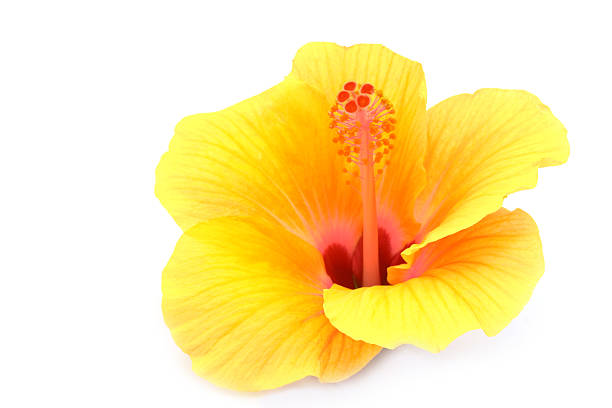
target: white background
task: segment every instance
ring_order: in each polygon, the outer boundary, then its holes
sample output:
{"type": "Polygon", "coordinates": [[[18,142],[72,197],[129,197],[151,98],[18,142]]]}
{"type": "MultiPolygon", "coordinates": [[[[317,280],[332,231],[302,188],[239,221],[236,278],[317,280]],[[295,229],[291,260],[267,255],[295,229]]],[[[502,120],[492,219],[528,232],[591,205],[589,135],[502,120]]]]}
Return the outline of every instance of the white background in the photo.
{"type": "Polygon", "coordinates": [[[602,2],[430,2],[335,1],[217,2],[2,2],[0,9],[0,195],[1,267],[0,406],[226,407],[231,406],[396,406],[419,407],[452,406],[610,406],[612,279],[610,203],[611,147],[610,13],[602,2]],[[296,50],[306,42],[323,40],[348,45],[361,42],[380,43],[423,64],[427,80],[429,107],[451,95],[487,87],[527,89],[537,95],[568,128],[572,154],[567,165],[541,170],[538,188],[510,196],[506,206],[526,209],[539,224],[547,263],[546,272],[525,310],[499,335],[490,339],[479,331],[465,334],[437,356],[410,346],[383,352],[356,376],[337,384],[320,384],[312,377],[274,391],[249,395],[220,389],[191,373],[189,359],[175,346],[161,317],[161,273],[181,232],[153,195],[155,166],[169,144],[175,123],[188,114],[218,110],[263,91],[285,78],[296,50]]]}

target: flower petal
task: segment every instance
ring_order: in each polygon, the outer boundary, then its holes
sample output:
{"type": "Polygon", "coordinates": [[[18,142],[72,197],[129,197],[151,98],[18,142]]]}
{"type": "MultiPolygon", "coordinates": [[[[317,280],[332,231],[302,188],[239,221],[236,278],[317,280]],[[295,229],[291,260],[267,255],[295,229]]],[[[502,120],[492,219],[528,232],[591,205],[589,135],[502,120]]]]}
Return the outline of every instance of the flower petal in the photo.
{"type": "MultiPolygon", "coordinates": [[[[342,161],[337,156],[327,114],[329,107],[319,93],[297,79],[288,79],[272,89],[220,112],[188,116],[178,124],[168,152],[161,159],[156,176],[156,193],[160,200],[184,231],[202,221],[219,216],[254,216],[276,221],[289,230],[316,244],[320,242],[327,231],[320,226],[339,226],[358,231],[360,200],[357,192],[345,185],[342,176],[342,161]]],[[[353,241],[359,237],[355,231],[353,241]]]]}
{"type": "Polygon", "coordinates": [[[504,197],[519,190],[533,188],[537,182],[537,171],[539,167],[562,164],[568,159],[569,151],[565,128],[535,96],[523,91],[492,89],[484,89],[472,94],[463,94],[448,99],[428,110],[428,130],[429,142],[425,164],[428,180],[427,186],[420,195],[416,205],[415,216],[421,227],[415,242],[422,244],[414,246],[407,251],[406,255],[424,245],[473,225],[485,216],[501,208],[504,197]]]}
{"type": "Polygon", "coordinates": [[[537,226],[529,215],[520,210],[511,211],[500,209],[469,228],[430,244],[415,254],[412,261],[415,268],[407,278],[418,276],[392,286],[378,286],[349,290],[336,285],[324,291],[324,310],[331,323],[342,332],[353,338],[389,348],[408,343],[433,352],[441,351],[454,339],[467,331],[480,328],[489,336],[496,335],[523,309],[544,269],[543,257],[537,226]]]}
{"type": "Polygon", "coordinates": [[[202,223],[184,233],[163,273],[163,311],[165,320],[176,343],[191,357],[194,371],[214,383],[224,387],[241,390],[262,390],[281,386],[309,375],[317,376],[324,382],[339,381],[357,372],[379,351],[380,347],[353,340],[339,332],[329,323],[322,310],[322,289],[330,286],[331,282],[325,273],[321,256],[314,247],[279,227],[269,223],[256,224],[237,217],[223,217],[202,223]]]}
{"type": "Polygon", "coordinates": [[[417,193],[424,187],[425,179],[423,160],[427,143],[426,126],[426,89],[423,71],[420,64],[403,57],[380,45],[364,44],[344,47],[331,43],[309,43],[299,50],[294,60],[292,75],[304,81],[322,93],[330,106],[335,102],[337,94],[345,82],[371,83],[376,89],[380,89],[393,104],[397,121],[396,130],[397,137],[390,158],[390,163],[383,174],[378,190],[378,211],[383,217],[389,213],[399,217],[405,234],[411,237],[417,232],[412,211],[417,193]]]}

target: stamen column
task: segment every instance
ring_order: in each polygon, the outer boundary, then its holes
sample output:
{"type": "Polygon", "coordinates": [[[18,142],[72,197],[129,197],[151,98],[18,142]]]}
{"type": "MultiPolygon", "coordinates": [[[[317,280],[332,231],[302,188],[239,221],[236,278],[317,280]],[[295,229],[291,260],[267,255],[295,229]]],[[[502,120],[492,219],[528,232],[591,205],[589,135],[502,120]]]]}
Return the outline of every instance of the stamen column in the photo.
{"type": "Polygon", "coordinates": [[[357,115],[357,119],[360,124],[358,134],[362,148],[360,154],[361,158],[360,169],[362,200],[363,224],[363,274],[362,278],[363,282],[363,286],[372,286],[380,284],[379,268],[378,233],[374,169],[374,163],[372,159],[371,137],[369,123],[366,116],[366,112],[360,111],[357,115]]]}
{"type": "MultiPolygon", "coordinates": [[[[377,213],[376,202],[376,176],[382,175],[384,169],[389,163],[387,156],[393,148],[392,140],[395,139],[394,128],[395,120],[393,116],[395,112],[390,102],[384,97],[381,90],[375,90],[374,86],[368,83],[359,86],[354,80],[345,83],[329,113],[331,119],[330,128],[335,129],[335,136],[332,141],[341,145],[337,155],[344,157],[345,165],[343,172],[360,179],[362,200],[363,224],[362,242],[363,246],[363,263],[362,286],[371,286],[380,285],[377,213]],[[349,171],[349,166],[357,166],[359,170],[349,171]]],[[[346,184],[352,183],[347,179],[346,184]]]]}

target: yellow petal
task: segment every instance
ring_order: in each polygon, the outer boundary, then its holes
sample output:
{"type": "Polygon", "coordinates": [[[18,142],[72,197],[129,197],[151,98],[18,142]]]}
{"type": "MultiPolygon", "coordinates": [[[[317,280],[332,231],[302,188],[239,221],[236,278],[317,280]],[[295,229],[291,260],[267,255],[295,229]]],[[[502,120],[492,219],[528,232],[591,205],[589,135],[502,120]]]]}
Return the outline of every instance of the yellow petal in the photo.
{"type": "MultiPolygon", "coordinates": [[[[415,254],[412,260],[413,274],[417,276],[396,285],[367,287],[351,291],[336,285],[324,291],[324,310],[331,323],[342,332],[355,339],[390,348],[403,344],[412,344],[433,352],[441,351],[454,339],[467,331],[480,328],[489,336],[495,335],[509,323],[524,307],[544,269],[543,257],[537,226],[529,215],[520,210],[511,211],[500,209],[469,228],[430,244],[415,254]]],[[[395,268],[396,274],[409,268],[395,268]]]]}
{"type": "Polygon", "coordinates": [[[344,47],[331,43],[309,43],[299,50],[294,60],[292,75],[304,81],[322,93],[330,106],[335,102],[337,95],[345,82],[371,83],[375,88],[381,90],[394,106],[397,123],[395,132],[397,136],[390,154],[390,162],[381,178],[378,190],[378,212],[383,217],[389,214],[399,217],[404,234],[412,236],[416,233],[412,210],[417,193],[423,188],[425,181],[423,162],[426,146],[426,89],[423,71],[420,64],[403,57],[380,45],[364,44],[344,47]]]}
{"type": "Polygon", "coordinates": [[[427,186],[418,198],[415,213],[417,221],[423,225],[415,241],[419,244],[407,250],[406,255],[424,245],[473,225],[485,216],[501,208],[504,197],[519,190],[532,188],[537,184],[537,168],[565,163],[570,153],[565,128],[535,96],[523,91],[492,89],[483,89],[472,95],[468,94],[459,95],[448,99],[428,110],[428,128],[429,142],[425,164],[428,180],[427,186]]]}
{"type": "Polygon", "coordinates": [[[324,271],[323,261],[317,250],[307,243],[286,231],[269,223],[256,224],[237,217],[224,217],[202,223],[184,233],[163,273],[163,311],[165,320],[177,345],[191,357],[194,371],[217,385],[238,390],[260,390],[278,387],[310,375],[319,377],[321,381],[332,382],[346,378],[360,369],[379,351],[379,347],[354,340],[339,332],[329,323],[322,310],[322,290],[332,284],[324,271]]]}
{"type": "Polygon", "coordinates": [[[220,112],[188,116],[178,124],[168,152],[163,157],[156,172],[156,193],[160,200],[184,231],[201,221],[220,216],[254,216],[274,221],[311,242],[317,244],[327,232],[320,226],[342,226],[357,231],[359,227],[360,198],[357,192],[344,184],[342,169],[343,163],[337,156],[327,114],[329,106],[319,93],[299,80],[288,79],[272,89],[220,112]]]}

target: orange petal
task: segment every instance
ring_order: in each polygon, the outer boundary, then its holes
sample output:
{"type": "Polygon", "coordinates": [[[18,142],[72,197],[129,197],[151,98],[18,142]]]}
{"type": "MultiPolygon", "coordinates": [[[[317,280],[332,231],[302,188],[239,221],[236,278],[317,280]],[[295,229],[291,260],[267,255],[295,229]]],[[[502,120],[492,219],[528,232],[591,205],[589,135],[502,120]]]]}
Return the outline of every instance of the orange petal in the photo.
{"type": "Polygon", "coordinates": [[[388,279],[397,282],[392,286],[378,286],[349,290],[336,285],[324,291],[324,310],[331,323],[342,332],[355,339],[390,348],[403,344],[412,344],[433,352],[441,351],[454,339],[467,331],[482,328],[487,335],[493,336],[503,329],[524,307],[544,269],[542,250],[537,227],[529,215],[520,210],[511,211],[500,209],[469,228],[430,244],[415,254],[409,267],[394,268],[388,279]]]}
{"type": "Polygon", "coordinates": [[[380,45],[364,44],[344,47],[331,43],[309,43],[300,49],[295,58],[291,75],[304,81],[322,93],[330,106],[335,102],[338,92],[346,81],[355,81],[361,84],[370,83],[378,90],[382,90],[385,97],[391,101],[396,112],[396,138],[391,141],[393,148],[389,157],[390,162],[382,176],[378,188],[378,211],[381,218],[390,215],[399,218],[404,235],[412,238],[416,232],[416,225],[413,219],[413,208],[417,193],[424,187],[425,177],[423,162],[426,146],[426,89],[423,71],[420,64],[403,57],[380,45]]]}
{"type": "Polygon", "coordinates": [[[537,184],[537,168],[565,163],[570,153],[565,128],[535,96],[523,91],[492,89],[483,89],[472,95],[464,94],[447,99],[427,111],[429,143],[425,162],[428,184],[417,200],[415,216],[422,225],[416,241],[422,245],[413,245],[405,254],[416,250],[424,245],[473,225],[485,216],[500,208],[505,196],[519,190],[531,188],[537,184]]]}
{"type": "Polygon", "coordinates": [[[177,345],[191,357],[194,371],[214,383],[224,387],[240,390],[260,390],[278,387],[310,375],[319,377],[321,381],[330,382],[342,380],[360,370],[381,348],[354,340],[339,332],[329,323],[322,310],[322,290],[332,284],[325,273],[321,256],[314,247],[279,227],[266,223],[256,224],[237,217],[224,217],[201,223],[184,234],[163,274],[163,311],[165,320],[177,345]]]}
{"type": "Polygon", "coordinates": [[[219,112],[189,116],[178,124],[168,152],[163,157],[156,172],[156,193],[160,200],[184,231],[202,221],[219,216],[254,216],[276,222],[312,243],[318,244],[335,229],[351,231],[355,242],[360,224],[360,201],[358,193],[345,184],[342,171],[343,163],[337,156],[328,115],[329,106],[319,93],[299,80],[289,79],[264,93],[219,112]]]}

